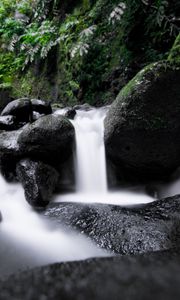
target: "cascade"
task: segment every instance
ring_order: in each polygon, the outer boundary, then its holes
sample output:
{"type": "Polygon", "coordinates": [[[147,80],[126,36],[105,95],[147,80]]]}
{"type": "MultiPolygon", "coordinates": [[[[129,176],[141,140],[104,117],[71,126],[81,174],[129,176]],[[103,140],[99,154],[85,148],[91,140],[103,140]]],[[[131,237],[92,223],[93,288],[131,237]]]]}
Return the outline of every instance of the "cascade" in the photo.
{"type": "Polygon", "coordinates": [[[104,128],[103,124],[106,113],[107,107],[102,109],[93,109],[89,111],[85,112],[81,110],[77,111],[77,115],[73,124],[75,128],[76,140],[76,173],[77,193],[106,193],[107,191],[106,161],[105,160],[104,133],[104,128]]]}
{"type": "MultiPolygon", "coordinates": [[[[106,252],[98,248],[91,242],[86,237],[80,236],[75,232],[59,227],[59,229],[53,229],[49,223],[34,211],[25,200],[23,189],[20,184],[7,184],[0,175],[0,210],[3,216],[3,220],[0,226],[0,257],[1,263],[0,276],[8,275],[13,272],[27,268],[50,263],[72,260],[84,259],[90,257],[107,255],[106,252]]],[[[76,140],[76,177],[77,189],[76,193],[56,196],[55,202],[76,202],[91,203],[89,202],[123,205],[146,203],[153,201],[153,199],[142,192],[137,193],[124,190],[113,192],[109,192],[107,186],[106,165],[104,141],[104,127],[103,122],[106,114],[107,108],[102,108],[98,109],[92,109],[88,111],[78,110],[75,118],[72,122],[75,128],[76,140]]],[[[66,110],[60,110],[55,113],[62,114],[66,110]]]]}
{"type": "MultiPolygon", "coordinates": [[[[107,113],[108,107],[96,108],[98,109],[93,108],[87,111],[83,110],[77,110],[75,118],[72,122],[75,128],[76,148],[75,159],[76,181],[76,193],[70,194],[60,195],[56,197],[56,202],[71,202],[94,203],[102,203],[120,205],[133,205],[152,202],[154,199],[144,193],[144,188],[138,188],[138,192],[130,189],[129,190],[123,189],[113,192],[108,191],[107,184],[106,163],[104,139],[104,119],[107,113]]],[[[63,114],[65,113],[64,109],[56,112],[58,114],[63,114]]]]}

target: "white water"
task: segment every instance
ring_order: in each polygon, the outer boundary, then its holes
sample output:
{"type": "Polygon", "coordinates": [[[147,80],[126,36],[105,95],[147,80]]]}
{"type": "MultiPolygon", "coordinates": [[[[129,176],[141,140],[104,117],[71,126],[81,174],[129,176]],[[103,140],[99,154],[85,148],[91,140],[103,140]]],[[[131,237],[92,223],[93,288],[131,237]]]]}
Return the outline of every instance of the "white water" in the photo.
{"type": "MultiPolygon", "coordinates": [[[[109,192],[107,186],[106,161],[105,157],[104,136],[104,119],[107,113],[108,107],[97,109],[93,109],[88,111],[78,110],[75,118],[72,122],[75,128],[76,138],[76,178],[77,192],[74,194],[70,194],[60,195],[56,197],[56,202],[65,202],[100,203],[119,205],[130,205],[143,204],[151,202],[155,199],[145,194],[144,189],[138,189],[138,191],[121,189],[120,191],[113,192],[109,192]]],[[[58,110],[56,114],[64,114],[65,110],[58,110]]]]}
{"type": "Polygon", "coordinates": [[[107,193],[107,178],[106,174],[105,153],[105,149],[103,140],[104,136],[104,128],[103,124],[106,112],[106,109],[99,109],[86,112],[79,110],[77,114],[76,118],[73,124],[75,128],[76,140],[76,181],[77,189],[78,193],[107,193]]]}
{"type": "Polygon", "coordinates": [[[38,214],[34,212],[24,199],[24,193],[22,187],[18,184],[7,184],[0,176],[0,210],[3,216],[3,220],[0,226],[0,276],[7,275],[20,269],[25,269],[29,267],[51,263],[64,261],[84,259],[96,256],[105,256],[105,251],[98,249],[95,245],[85,238],[65,228],[53,229],[53,227],[43,219],[38,214]]]}
{"type": "MultiPolygon", "coordinates": [[[[99,249],[92,243],[84,237],[80,236],[75,232],[71,232],[65,228],[54,229],[48,223],[32,210],[25,200],[22,187],[18,184],[7,184],[0,176],[0,210],[3,216],[3,221],[0,226],[0,275],[6,275],[21,269],[49,263],[72,260],[84,259],[90,257],[107,255],[108,254],[99,249]]],[[[153,199],[145,194],[142,190],[138,192],[123,190],[115,192],[108,192],[107,187],[106,165],[103,135],[104,133],[103,122],[106,112],[106,108],[103,109],[93,110],[87,112],[79,110],[73,123],[75,127],[76,135],[76,170],[77,192],[73,194],[59,195],[55,201],[68,202],[101,203],[121,205],[132,205],[151,202],[153,199]]],[[[65,112],[62,110],[55,113],[61,114],[65,112]]]]}

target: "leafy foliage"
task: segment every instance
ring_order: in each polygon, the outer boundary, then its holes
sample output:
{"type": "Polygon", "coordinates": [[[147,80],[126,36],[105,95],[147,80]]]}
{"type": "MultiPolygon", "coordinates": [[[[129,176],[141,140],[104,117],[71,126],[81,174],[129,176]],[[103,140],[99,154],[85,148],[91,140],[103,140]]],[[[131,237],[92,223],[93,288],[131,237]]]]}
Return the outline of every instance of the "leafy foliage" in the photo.
{"type": "MultiPolygon", "coordinates": [[[[136,72],[147,64],[167,57],[170,49],[179,31],[179,23],[180,5],[179,1],[155,0],[81,0],[77,1],[69,0],[65,1],[57,0],[0,0],[0,84],[16,84],[16,95],[20,89],[24,94],[27,89],[29,94],[34,92],[32,87],[36,73],[47,81],[49,90],[51,85],[59,92],[57,97],[67,103],[85,100],[92,104],[105,102],[113,100],[124,84],[133,77],[136,72]],[[34,72],[33,68],[39,70],[34,72]]],[[[42,79],[39,85],[39,90],[46,89],[42,79]]]]}
{"type": "Polygon", "coordinates": [[[122,17],[122,15],[123,15],[126,8],[126,4],[124,2],[120,2],[118,5],[118,6],[115,7],[111,13],[109,17],[109,22],[112,22],[113,24],[117,21],[120,21],[122,17]]]}

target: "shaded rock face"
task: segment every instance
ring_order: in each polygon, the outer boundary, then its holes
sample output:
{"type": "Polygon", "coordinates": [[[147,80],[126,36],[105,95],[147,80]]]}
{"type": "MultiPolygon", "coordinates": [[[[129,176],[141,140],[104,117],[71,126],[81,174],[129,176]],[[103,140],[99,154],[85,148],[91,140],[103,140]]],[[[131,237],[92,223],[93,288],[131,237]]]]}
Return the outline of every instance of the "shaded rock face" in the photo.
{"type": "Polygon", "coordinates": [[[21,122],[29,122],[31,113],[31,104],[30,99],[26,98],[21,98],[23,99],[18,99],[10,102],[3,110],[1,113],[2,117],[3,116],[11,115],[16,116],[17,120],[21,122]]]}
{"type": "Polygon", "coordinates": [[[36,121],[25,128],[18,138],[18,143],[20,150],[28,156],[32,157],[49,162],[56,165],[65,161],[72,155],[73,151],[75,135],[74,127],[67,118],[59,115],[49,115],[41,118],[36,121]]]}
{"type": "Polygon", "coordinates": [[[39,99],[35,99],[23,98],[12,101],[6,105],[1,114],[1,116],[5,117],[6,116],[12,116],[16,117],[16,128],[14,125],[13,129],[10,129],[10,125],[7,129],[5,127],[5,130],[12,130],[17,128],[22,126],[26,123],[34,121],[40,117],[44,115],[47,115],[52,113],[52,109],[50,103],[39,99]]]}
{"type": "Polygon", "coordinates": [[[52,167],[48,165],[41,162],[33,161],[29,159],[24,159],[17,163],[17,169],[16,167],[17,175],[19,180],[22,184],[24,188],[25,193],[25,197],[28,203],[33,206],[36,207],[43,207],[47,205],[50,201],[53,193],[56,188],[57,182],[58,184],[59,175],[57,171],[52,167]]]}
{"type": "Polygon", "coordinates": [[[68,109],[66,113],[65,112],[65,117],[66,117],[73,120],[74,119],[76,114],[76,110],[74,109],[68,109]]]}
{"type": "Polygon", "coordinates": [[[119,94],[115,101],[112,105],[105,119],[105,142],[107,158],[111,166],[112,163],[117,178],[120,179],[123,177],[130,179],[159,179],[167,176],[180,165],[180,94],[179,90],[180,74],[180,70],[176,69],[164,62],[161,62],[150,65],[138,73],[119,94]]]}
{"type": "Polygon", "coordinates": [[[78,230],[81,234],[85,234],[91,239],[100,247],[118,254],[128,255],[131,254],[138,254],[153,251],[165,250],[180,246],[180,196],[170,198],[153,202],[153,203],[140,207],[130,208],[123,208],[119,206],[115,206],[98,204],[87,205],[74,203],[62,203],[50,204],[45,212],[45,216],[49,219],[54,220],[58,227],[59,226],[66,225],[73,229],[78,230]]]}
{"type": "Polygon", "coordinates": [[[13,131],[8,132],[4,132],[6,131],[0,133],[0,169],[2,174],[7,181],[11,181],[15,179],[16,178],[16,174],[15,170],[17,161],[23,156],[23,153],[20,151],[19,146],[17,142],[18,138],[21,133],[23,129],[22,127],[21,129],[13,131]]]}
{"type": "Polygon", "coordinates": [[[55,264],[23,272],[10,277],[5,281],[0,282],[1,296],[1,300],[17,300],[22,299],[27,300],[42,299],[55,300],[53,299],[72,300],[77,300],[81,299],[92,300],[107,300],[112,299],[137,300],[171,300],[169,299],[178,300],[180,297],[180,274],[179,270],[180,258],[180,249],[175,249],[172,251],[167,251],[154,253],[138,256],[116,257],[92,259],[83,261],[55,264]]]}
{"type": "Polygon", "coordinates": [[[85,103],[81,105],[76,105],[72,108],[75,110],[81,110],[88,111],[92,109],[93,107],[87,103],[85,103]]]}
{"type": "Polygon", "coordinates": [[[18,126],[16,125],[15,118],[14,116],[0,116],[0,130],[4,130],[8,131],[10,130],[17,129],[18,126]]]}
{"type": "MultiPolygon", "coordinates": [[[[74,163],[73,159],[74,141],[74,128],[68,119],[62,116],[58,116],[48,115],[41,118],[32,124],[27,124],[18,130],[10,131],[11,132],[4,131],[0,132],[0,171],[7,181],[14,181],[21,180],[25,188],[28,202],[33,204],[33,196],[34,198],[34,203],[43,204],[48,202],[45,196],[40,194],[42,193],[37,190],[37,177],[31,179],[34,183],[34,189],[30,194],[29,190],[33,188],[33,185],[29,178],[26,182],[28,184],[25,186],[25,181],[21,178],[30,176],[32,169],[31,164],[28,164],[25,169],[21,168],[22,176],[20,176],[20,170],[17,177],[16,165],[22,158],[29,158],[36,161],[35,168],[37,161],[46,163],[44,164],[49,166],[49,168],[53,167],[57,170],[59,183],[58,184],[58,191],[67,190],[74,190],[75,181],[74,174],[74,163]],[[46,200],[37,200],[41,198],[46,200]]],[[[49,181],[49,190],[54,190],[54,186],[53,182],[51,183],[50,179],[43,177],[42,182],[49,181]]],[[[51,196],[47,193],[49,200],[51,196]]]]}
{"type": "Polygon", "coordinates": [[[39,114],[43,114],[47,115],[52,113],[52,108],[49,102],[44,101],[39,99],[31,99],[32,110],[39,113],[39,114]]]}

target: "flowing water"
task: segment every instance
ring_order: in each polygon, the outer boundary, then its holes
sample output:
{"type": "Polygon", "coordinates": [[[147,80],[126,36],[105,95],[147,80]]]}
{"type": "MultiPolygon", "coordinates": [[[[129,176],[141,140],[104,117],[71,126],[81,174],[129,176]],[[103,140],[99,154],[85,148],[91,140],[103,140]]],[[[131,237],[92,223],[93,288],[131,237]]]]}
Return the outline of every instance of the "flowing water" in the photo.
{"type": "MultiPolygon", "coordinates": [[[[4,276],[16,271],[35,266],[56,262],[83,259],[90,257],[107,255],[107,253],[97,247],[87,239],[64,227],[55,230],[52,226],[39,215],[33,211],[25,200],[23,189],[19,184],[8,184],[0,176],[0,210],[3,216],[3,220],[0,226],[0,276],[4,276]]],[[[151,202],[154,199],[147,195],[141,189],[137,192],[123,189],[115,192],[109,192],[107,186],[106,165],[104,143],[104,129],[103,122],[108,108],[103,108],[99,109],[93,109],[88,111],[78,110],[74,121],[72,121],[75,128],[76,138],[76,152],[75,156],[77,193],[56,196],[55,202],[73,202],[96,203],[101,203],[121,205],[132,205],[151,202]]],[[[66,110],[59,110],[55,114],[63,114],[66,110]]],[[[161,186],[161,194],[165,190],[161,186]]]]}
{"type": "MultiPolygon", "coordinates": [[[[77,189],[76,193],[70,194],[60,195],[56,198],[55,202],[73,202],[100,203],[122,205],[132,205],[148,203],[153,201],[152,197],[145,194],[144,189],[138,188],[137,191],[129,189],[129,190],[122,189],[119,191],[113,192],[109,192],[107,186],[106,161],[105,157],[104,134],[104,119],[107,113],[108,107],[105,107],[97,109],[92,109],[88,111],[78,110],[74,121],[72,121],[75,128],[76,138],[76,160],[75,158],[76,166],[76,181],[77,189]]],[[[58,110],[56,114],[63,114],[65,110],[58,110]]]]}
{"type": "Polygon", "coordinates": [[[0,210],[3,216],[3,220],[0,226],[0,276],[4,276],[16,271],[30,267],[51,263],[65,261],[84,259],[97,256],[104,256],[105,252],[97,247],[87,239],[63,227],[55,230],[51,224],[45,221],[41,216],[34,212],[25,200],[23,188],[18,184],[8,184],[0,176],[0,210]]]}
{"type": "Polygon", "coordinates": [[[106,108],[102,109],[92,110],[86,112],[79,110],[77,114],[76,118],[73,124],[75,128],[76,140],[76,173],[77,189],[78,193],[107,193],[107,178],[106,174],[105,153],[105,149],[103,139],[104,132],[104,128],[103,123],[106,111],[106,108]]]}

